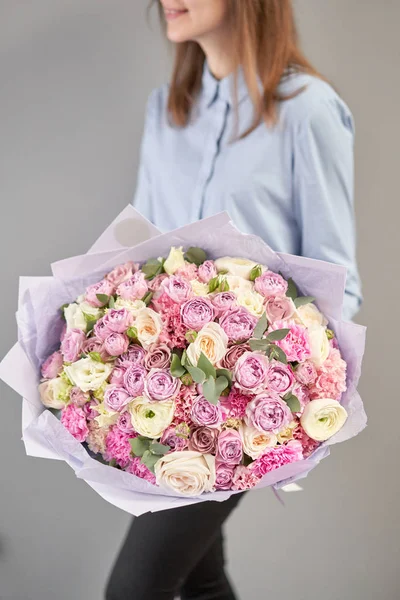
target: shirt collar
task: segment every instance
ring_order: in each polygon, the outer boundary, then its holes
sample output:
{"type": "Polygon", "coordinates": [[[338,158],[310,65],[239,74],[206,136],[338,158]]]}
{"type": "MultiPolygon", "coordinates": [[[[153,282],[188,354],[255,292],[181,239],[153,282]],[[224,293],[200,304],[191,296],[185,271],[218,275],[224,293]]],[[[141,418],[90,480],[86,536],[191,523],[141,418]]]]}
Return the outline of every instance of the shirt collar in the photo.
{"type": "MultiPolygon", "coordinates": [[[[202,86],[202,94],[205,100],[207,108],[209,107],[219,98],[223,100],[228,104],[232,106],[235,102],[234,85],[234,73],[230,74],[223,79],[219,80],[214,77],[209,69],[207,62],[205,62],[203,67],[202,86]]],[[[237,71],[237,99],[239,104],[248,95],[248,91],[242,67],[240,66],[237,71]]]]}

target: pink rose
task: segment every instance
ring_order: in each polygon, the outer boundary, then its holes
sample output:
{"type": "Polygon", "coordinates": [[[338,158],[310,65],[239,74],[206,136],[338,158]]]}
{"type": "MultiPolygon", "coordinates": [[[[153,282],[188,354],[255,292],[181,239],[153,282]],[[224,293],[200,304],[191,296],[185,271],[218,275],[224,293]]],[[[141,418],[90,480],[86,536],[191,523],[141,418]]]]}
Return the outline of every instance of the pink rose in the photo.
{"type": "Polygon", "coordinates": [[[116,289],[111,282],[106,279],[104,279],[97,283],[90,286],[86,289],[85,300],[91,305],[95,307],[101,307],[105,304],[97,298],[97,294],[102,294],[108,296],[112,295],[116,289]]]}
{"type": "Polygon", "coordinates": [[[123,386],[124,384],[124,378],[126,370],[124,367],[115,367],[113,370],[109,379],[110,383],[119,386],[123,386]]]}
{"type": "Polygon", "coordinates": [[[182,321],[187,328],[192,330],[199,331],[205,325],[214,320],[214,310],[212,304],[207,298],[200,297],[196,297],[189,300],[181,306],[181,315],[182,321]]]}
{"type": "Polygon", "coordinates": [[[233,465],[229,465],[222,462],[218,463],[217,461],[216,466],[216,473],[215,490],[227,490],[231,489],[233,476],[235,471],[235,467],[233,465]]]}
{"type": "Polygon", "coordinates": [[[252,350],[248,344],[234,344],[228,348],[226,353],[222,360],[218,364],[219,368],[224,368],[229,370],[233,370],[237,362],[242,355],[247,352],[249,352],[252,350]]]}
{"type": "Polygon", "coordinates": [[[60,351],[57,351],[50,355],[43,364],[41,371],[42,377],[46,379],[52,379],[57,377],[61,372],[63,368],[63,357],[60,351]]]}
{"type": "Polygon", "coordinates": [[[146,352],[142,347],[137,344],[131,344],[126,352],[119,356],[115,364],[118,366],[128,367],[132,364],[143,364],[145,358],[146,352]]]}
{"type": "Polygon", "coordinates": [[[144,297],[148,290],[148,284],[145,278],[145,274],[141,271],[137,271],[131,278],[125,281],[118,286],[117,291],[117,295],[126,300],[135,300],[140,299],[144,297]]]}
{"type": "Polygon", "coordinates": [[[204,427],[199,427],[193,430],[190,438],[189,447],[190,450],[202,453],[203,454],[214,454],[216,450],[216,443],[218,436],[218,430],[214,428],[208,427],[202,426],[204,427]]]}
{"type": "Polygon", "coordinates": [[[86,336],[84,332],[79,329],[71,329],[67,331],[67,332],[61,344],[61,351],[63,355],[66,362],[75,362],[79,357],[82,352],[84,344],[86,340],[86,336]]]}
{"type": "Polygon", "coordinates": [[[294,372],[295,377],[298,382],[304,385],[310,385],[314,383],[317,377],[317,371],[315,366],[313,362],[309,361],[305,361],[304,363],[300,363],[296,368],[294,372]]]}
{"type": "Polygon", "coordinates": [[[118,429],[124,433],[129,434],[133,433],[134,429],[131,420],[131,416],[129,412],[127,411],[123,411],[125,412],[120,413],[119,418],[117,424],[118,429]]]}
{"type": "Polygon", "coordinates": [[[152,369],[145,379],[144,390],[146,394],[151,400],[160,401],[164,401],[175,397],[179,391],[181,384],[180,379],[173,377],[168,369],[152,369]]]}
{"type": "Polygon", "coordinates": [[[108,326],[105,321],[104,318],[100,318],[95,324],[93,330],[94,335],[100,340],[104,342],[107,337],[113,332],[108,326]]]}
{"type": "Polygon", "coordinates": [[[273,322],[277,320],[282,320],[291,318],[294,315],[295,307],[292,300],[285,296],[280,296],[278,297],[270,297],[267,301],[265,307],[266,311],[266,315],[269,322],[273,322]]]}
{"type": "Polygon", "coordinates": [[[295,413],[298,417],[303,413],[305,406],[311,401],[309,389],[304,385],[296,382],[292,389],[292,394],[297,397],[300,403],[300,411],[295,413]]]}
{"type": "Polygon", "coordinates": [[[268,360],[266,356],[252,352],[245,352],[238,360],[234,368],[234,375],[237,387],[244,391],[244,392],[256,394],[262,391],[265,387],[268,370],[268,360]]]}
{"type": "Polygon", "coordinates": [[[236,295],[232,292],[228,291],[226,292],[220,292],[214,295],[211,300],[215,310],[216,317],[220,318],[223,315],[230,309],[236,306],[237,302],[236,295]]]}
{"type": "Polygon", "coordinates": [[[115,411],[119,412],[130,402],[131,398],[129,394],[125,388],[119,387],[115,385],[108,385],[105,390],[104,395],[104,403],[111,411],[115,411]]]}
{"type": "Polygon", "coordinates": [[[129,338],[124,334],[116,333],[112,333],[104,340],[104,348],[110,356],[118,356],[126,352],[128,348],[129,344],[129,338]]]}
{"type": "Polygon", "coordinates": [[[201,282],[205,283],[209,283],[210,280],[217,276],[217,270],[212,260],[207,260],[198,267],[198,277],[201,282]]]}
{"type": "Polygon", "coordinates": [[[260,477],[248,467],[240,465],[235,468],[234,474],[232,480],[232,489],[236,491],[244,491],[252,488],[259,483],[261,477],[260,477]]]}
{"type": "Polygon", "coordinates": [[[188,447],[188,439],[186,436],[182,436],[179,431],[175,425],[170,425],[164,432],[160,440],[161,444],[169,445],[171,451],[182,451],[188,447]]]}
{"type": "Polygon", "coordinates": [[[116,266],[111,272],[106,275],[106,279],[110,281],[112,285],[116,287],[131,278],[136,271],[137,271],[138,267],[134,262],[130,261],[130,262],[116,266]]]}
{"type": "Polygon", "coordinates": [[[90,395],[87,393],[83,392],[80,388],[76,387],[72,387],[70,391],[70,402],[75,405],[79,407],[83,407],[90,399],[90,395]]]}
{"type": "Polygon", "coordinates": [[[283,329],[288,329],[290,330],[284,339],[274,343],[278,346],[285,352],[288,361],[302,362],[311,356],[311,348],[307,329],[303,326],[299,325],[292,321],[276,321],[270,325],[268,332],[283,329]]]}
{"type": "Polygon", "coordinates": [[[239,341],[248,340],[252,335],[256,325],[257,325],[258,319],[253,315],[244,307],[238,307],[227,311],[222,317],[219,322],[220,325],[227,335],[230,341],[239,341]]]}
{"type": "Polygon", "coordinates": [[[162,345],[151,347],[145,357],[144,364],[147,369],[150,370],[153,368],[167,368],[170,364],[171,356],[171,352],[170,348],[166,345],[160,344],[162,345]]]}
{"type": "Polygon", "coordinates": [[[236,465],[241,462],[243,455],[243,447],[241,437],[238,431],[234,429],[226,429],[220,433],[217,442],[217,454],[218,460],[230,465],[236,465]]]}
{"type": "Polygon", "coordinates": [[[194,423],[200,426],[218,427],[222,421],[222,416],[221,412],[220,405],[214,405],[209,402],[202,396],[198,396],[193,402],[191,409],[191,418],[194,423]]]}
{"type": "Polygon", "coordinates": [[[246,424],[255,428],[262,432],[268,432],[277,433],[291,422],[292,418],[292,414],[287,404],[275,392],[265,392],[256,396],[246,407],[245,420],[246,424]]]}
{"type": "Polygon", "coordinates": [[[111,332],[120,333],[124,333],[133,325],[134,319],[133,314],[126,309],[127,308],[123,308],[118,310],[112,309],[108,311],[105,315],[102,320],[105,327],[111,332]]]}
{"type": "Polygon", "coordinates": [[[278,296],[284,296],[288,288],[288,283],[283,277],[278,274],[271,271],[266,271],[255,279],[254,286],[255,290],[266,298],[278,296]]]}
{"type": "Polygon", "coordinates": [[[261,477],[270,472],[286,464],[298,461],[303,459],[302,444],[297,440],[291,440],[285,445],[280,445],[269,449],[251,464],[249,468],[257,475],[261,477]]]}
{"type": "Polygon", "coordinates": [[[161,282],[161,287],[166,294],[176,303],[181,304],[191,297],[192,293],[192,289],[190,283],[189,283],[181,277],[172,275],[161,282]]]}
{"type": "Polygon", "coordinates": [[[96,337],[86,339],[83,345],[82,350],[83,353],[86,354],[93,352],[99,353],[102,360],[104,361],[108,359],[109,357],[108,353],[105,351],[103,341],[96,337]]]}
{"type": "Polygon", "coordinates": [[[87,425],[86,418],[85,414],[82,408],[78,407],[73,404],[68,404],[62,411],[61,418],[61,422],[64,426],[73,436],[76,439],[80,442],[84,442],[89,432],[87,425]]]}
{"type": "Polygon", "coordinates": [[[294,377],[292,369],[290,366],[274,360],[270,364],[267,375],[267,387],[274,392],[283,395],[287,393],[292,387],[294,382],[294,377]]]}
{"type": "Polygon", "coordinates": [[[168,276],[165,272],[156,276],[152,280],[148,282],[149,289],[154,292],[158,292],[160,290],[162,282],[166,279],[168,278],[168,276]]]}
{"type": "Polygon", "coordinates": [[[147,375],[147,371],[142,365],[136,364],[131,364],[126,370],[124,377],[124,385],[126,389],[133,398],[135,398],[141,395],[144,389],[145,376],[147,375]]]}

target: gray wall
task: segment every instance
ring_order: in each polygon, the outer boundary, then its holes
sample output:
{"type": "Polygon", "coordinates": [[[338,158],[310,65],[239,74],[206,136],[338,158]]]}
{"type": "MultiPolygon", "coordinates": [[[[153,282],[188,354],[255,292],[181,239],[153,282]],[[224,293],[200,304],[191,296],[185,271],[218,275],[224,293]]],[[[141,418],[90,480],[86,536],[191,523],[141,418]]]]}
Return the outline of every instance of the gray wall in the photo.
{"type": "MultiPolygon", "coordinates": [[[[284,509],[269,490],[249,494],[228,525],[230,569],[242,599],[253,600],[266,596],[304,600],[393,600],[399,596],[399,538],[398,425],[397,359],[393,337],[394,302],[398,297],[398,222],[399,58],[397,35],[400,12],[399,0],[298,0],[298,9],[304,45],[319,68],[334,82],[354,111],[357,127],[357,207],[360,265],[366,301],[358,320],[369,326],[368,347],[361,387],[371,424],[360,437],[334,448],[331,457],[305,481],[305,491],[287,496],[284,509]]],[[[134,189],[144,104],[149,90],[167,77],[168,54],[155,25],[151,31],[145,23],[145,0],[0,0],[0,176],[1,204],[0,237],[2,312],[0,356],[14,343],[16,332],[14,321],[18,274],[48,274],[50,261],[85,251],[116,213],[130,201],[134,189]]],[[[26,457],[20,438],[21,402],[15,393],[1,385],[0,598],[19,600],[100,600],[104,580],[130,517],[102,500],[64,464],[26,457]]]]}

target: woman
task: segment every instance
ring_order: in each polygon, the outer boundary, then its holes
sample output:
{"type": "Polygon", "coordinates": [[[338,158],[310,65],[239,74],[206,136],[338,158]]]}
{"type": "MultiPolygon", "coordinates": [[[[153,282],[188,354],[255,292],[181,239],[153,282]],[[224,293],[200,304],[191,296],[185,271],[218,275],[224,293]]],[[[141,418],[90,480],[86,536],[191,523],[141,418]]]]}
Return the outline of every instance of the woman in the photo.
{"type": "MultiPolygon", "coordinates": [[[[161,0],[160,4],[167,26],[167,36],[176,46],[176,62],[170,86],[155,90],[149,98],[142,148],[138,185],[134,205],[161,230],[172,229],[226,209],[241,231],[258,234],[275,250],[344,264],[348,269],[344,316],[351,319],[361,303],[360,283],[355,260],[355,241],[353,207],[353,121],[348,108],[328,83],[321,78],[299,49],[290,0],[161,0]]],[[[108,600],[171,600],[180,593],[182,599],[231,600],[235,597],[224,571],[221,525],[242,496],[238,494],[224,503],[206,502],[175,510],[144,515],[134,521],[110,579],[107,594],[108,600]]]]}

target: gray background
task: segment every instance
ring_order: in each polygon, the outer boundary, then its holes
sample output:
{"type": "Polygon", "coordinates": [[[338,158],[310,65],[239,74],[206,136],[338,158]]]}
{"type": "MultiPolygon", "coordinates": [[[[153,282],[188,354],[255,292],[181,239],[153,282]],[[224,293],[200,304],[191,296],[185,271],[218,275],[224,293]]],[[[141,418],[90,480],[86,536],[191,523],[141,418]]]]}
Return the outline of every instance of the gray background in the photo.
{"type": "MultiPolygon", "coordinates": [[[[305,481],[305,491],[287,496],[284,509],[268,489],[249,494],[228,524],[230,571],[243,600],[268,597],[304,600],[394,600],[400,595],[399,568],[398,393],[398,358],[394,341],[399,290],[397,253],[399,249],[398,141],[400,137],[398,102],[400,92],[398,30],[400,7],[398,0],[301,0],[297,2],[303,44],[316,65],[332,80],[352,108],[356,121],[357,210],[360,266],[366,300],[358,321],[369,326],[368,345],[361,388],[369,417],[369,428],[358,438],[334,448],[331,457],[305,481]]],[[[169,57],[157,26],[147,27],[143,0],[0,0],[0,182],[1,190],[0,248],[1,264],[1,357],[15,341],[16,331],[13,315],[16,304],[18,275],[49,274],[49,262],[85,251],[114,216],[130,201],[134,190],[144,103],[150,89],[167,78],[169,57]]],[[[20,438],[21,400],[2,384],[0,428],[1,467],[0,526],[0,597],[22,600],[99,600],[105,579],[130,517],[102,500],[64,464],[26,457],[20,438]]]]}

